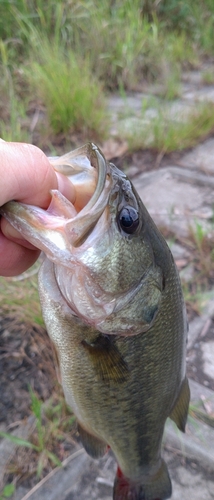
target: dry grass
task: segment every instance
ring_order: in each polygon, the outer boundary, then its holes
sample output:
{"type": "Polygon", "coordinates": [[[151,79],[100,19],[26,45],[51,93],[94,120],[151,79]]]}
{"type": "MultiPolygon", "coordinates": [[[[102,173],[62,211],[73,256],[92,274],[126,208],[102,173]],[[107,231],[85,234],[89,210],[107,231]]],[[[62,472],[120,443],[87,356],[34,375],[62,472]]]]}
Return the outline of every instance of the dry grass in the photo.
{"type": "Polygon", "coordinates": [[[6,278],[0,277],[0,297],[1,309],[4,314],[11,314],[16,315],[17,319],[31,322],[40,325],[44,325],[41,313],[41,309],[39,299],[37,287],[37,275],[25,278],[20,280],[16,278],[6,278]]]}

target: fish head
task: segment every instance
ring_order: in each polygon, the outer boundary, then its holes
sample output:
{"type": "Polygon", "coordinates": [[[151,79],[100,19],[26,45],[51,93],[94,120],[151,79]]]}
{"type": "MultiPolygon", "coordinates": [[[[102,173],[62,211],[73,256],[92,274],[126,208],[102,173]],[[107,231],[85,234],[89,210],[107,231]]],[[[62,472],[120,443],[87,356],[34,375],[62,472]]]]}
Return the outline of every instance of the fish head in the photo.
{"type": "Polygon", "coordinates": [[[52,191],[52,201],[47,211],[31,206],[11,201],[1,208],[1,212],[15,228],[19,230],[26,239],[42,250],[54,264],[55,278],[63,299],[70,306],[71,312],[102,333],[118,335],[134,335],[148,330],[153,324],[159,309],[163,286],[163,271],[157,260],[157,248],[155,253],[153,246],[157,246],[157,237],[150,217],[132,184],[125,174],[114,165],[107,162],[98,147],[93,144],[89,144],[59,159],[49,159],[55,169],[69,176],[76,187],[78,206],[73,205],[58,191],[52,191]],[[82,189],[86,193],[87,203],[80,210],[82,189]]]}
{"type": "MultiPolygon", "coordinates": [[[[153,324],[159,309],[163,287],[163,270],[157,262],[153,248],[153,242],[157,243],[156,229],[147,211],[128,177],[114,165],[109,163],[109,175],[111,182],[105,208],[98,218],[95,226],[79,249],[81,263],[88,272],[84,271],[84,289],[93,300],[87,314],[96,319],[93,324],[101,333],[120,335],[134,335],[149,330],[153,324]],[[155,232],[155,239],[151,238],[155,232]]],[[[79,271],[78,282],[75,289],[81,281],[80,276],[82,271],[79,271]]],[[[161,246],[159,241],[157,247],[161,246]]]]}

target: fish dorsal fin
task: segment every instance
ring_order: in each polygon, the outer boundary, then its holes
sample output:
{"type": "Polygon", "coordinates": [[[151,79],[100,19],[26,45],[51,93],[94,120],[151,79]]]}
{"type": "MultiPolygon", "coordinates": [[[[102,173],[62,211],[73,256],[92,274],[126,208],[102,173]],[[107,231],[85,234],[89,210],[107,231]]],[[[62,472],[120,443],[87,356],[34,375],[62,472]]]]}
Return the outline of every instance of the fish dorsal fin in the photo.
{"type": "Polygon", "coordinates": [[[170,415],[170,417],[176,424],[179,430],[180,430],[185,433],[185,427],[187,419],[189,406],[190,394],[189,384],[187,378],[185,378],[182,384],[180,392],[172,411],[170,415]]]}
{"type": "Polygon", "coordinates": [[[86,350],[87,350],[98,377],[105,382],[109,383],[114,382],[121,382],[125,381],[128,375],[129,371],[126,363],[123,359],[113,339],[106,335],[99,335],[93,343],[89,343],[85,341],[82,341],[82,344],[86,350]]]}
{"type": "Polygon", "coordinates": [[[108,448],[107,444],[105,442],[94,436],[87,431],[78,423],[78,424],[77,428],[80,436],[81,441],[86,451],[92,458],[97,459],[101,457],[107,452],[108,448]]]}

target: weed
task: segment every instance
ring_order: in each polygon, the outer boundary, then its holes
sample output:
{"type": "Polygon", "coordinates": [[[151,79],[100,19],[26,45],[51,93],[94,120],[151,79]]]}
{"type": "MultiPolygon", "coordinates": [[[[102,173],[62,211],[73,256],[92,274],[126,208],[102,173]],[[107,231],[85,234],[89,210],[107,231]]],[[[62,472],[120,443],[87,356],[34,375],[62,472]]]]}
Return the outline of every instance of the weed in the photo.
{"type": "Polygon", "coordinates": [[[214,43],[213,39],[214,21],[214,4],[212,0],[205,0],[203,3],[203,8],[200,0],[190,0],[187,2],[183,2],[183,0],[166,0],[163,2],[157,2],[157,14],[159,18],[170,31],[174,30],[178,33],[188,33],[189,39],[193,41],[196,45],[202,49],[208,54],[212,54],[214,43]],[[206,30],[203,28],[206,24],[206,30]]]}
{"type": "Polygon", "coordinates": [[[209,85],[213,85],[214,83],[214,71],[210,69],[206,69],[208,70],[202,72],[202,79],[203,83],[209,85]]]}
{"type": "Polygon", "coordinates": [[[7,483],[0,494],[0,500],[5,500],[5,498],[10,498],[13,494],[15,491],[15,485],[12,483],[8,484],[7,483]]]}
{"type": "MultiPolygon", "coordinates": [[[[30,270],[26,275],[26,277],[22,276],[21,283],[20,282],[21,277],[13,278],[6,278],[0,277],[0,301],[5,314],[11,313],[10,314],[14,313],[19,320],[25,320],[40,325],[44,325],[42,318],[41,309],[38,295],[37,284],[37,274],[31,276],[30,270]]],[[[38,263],[34,265],[33,269],[38,270],[38,263]]]]}
{"type": "Polygon", "coordinates": [[[202,303],[204,299],[204,288],[200,283],[200,282],[196,277],[194,281],[194,279],[187,283],[182,281],[182,288],[185,302],[189,318],[189,320],[191,320],[193,316],[201,314],[203,305],[202,303]]]}
{"type": "MultiPolygon", "coordinates": [[[[19,46],[22,56],[28,56],[34,43],[33,29],[37,31],[51,44],[61,45],[68,53],[71,49],[76,55],[78,60],[86,59],[89,63],[94,75],[101,79],[107,89],[118,88],[121,83],[127,88],[133,88],[142,81],[142,77],[152,79],[160,78],[163,72],[164,61],[169,61],[174,74],[174,65],[189,61],[193,62],[197,52],[191,43],[188,32],[174,33],[164,28],[164,24],[159,20],[158,13],[154,3],[150,6],[147,2],[142,4],[142,0],[124,0],[124,2],[116,2],[92,0],[85,0],[79,3],[68,0],[62,3],[49,0],[45,4],[40,0],[32,2],[10,0],[3,0],[4,10],[1,17],[8,21],[4,25],[0,23],[0,36],[4,39],[15,38],[19,40],[19,46]]],[[[3,6],[0,5],[0,19],[3,6]]]]}
{"type": "Polygon", "coordinates": [[[203,309],[205,296],[209,297],[209,290],[213,288],[214,278],[214,251],[213,253],[214,238],[213,234],[208,234],[206,230],[199,221],[195,221],[195,225],[191,227],[188,240],[182,241],[191,252],[191,264],[193,267],[193,276],[188,283],[182,280],[182,284],[184,296],[188,311],[193,311],[197,314],[201,314],[203,309]]]}
{"type": "MultiPolygon", "coordinates": [[[[202,15],[203,24],[199,15],[200,9],[199,0],[185,5],[181,1],[169,0],[165,2],[144,2],[137,0],[118,2],[92,0],[55,2],[53,0],[28,2],[24,0],[1,0],[0,5],[0,32],[2,60],[1,75],[1,84],[2,109],[0,127],[0,133],[6,139],[30,141],[29,109],[41,107],[47,111],[51,129],[44,122],[40,136],[46,126],[46,139],[50,142],[51,131],[66,134],[83,132],[84,137],[103,138],[108,126],[102,89],[108,90],[116,89],[130,90],[141,89],[144,82],[158,81],[163,87],[162,95],[168,99],[173,99],[180,94],[180,76],[183,65],[198,65],[200,54],[198,39],[202,43],[204,53],[209,53],[213,44],[213,9],[211,0],[206,0],[202,15]]],[[[174,136],[180,135],[180,130],[171,132],[171,126],[166,125],[163,131],[164,138],[160,136],[158,120],[154,124],[154,141],[167,142],[162,147],[170,150],[170,143],[176,143],[174,136]]],[[[185,142],[185,134],[180,142],[185,142]]],[[[150,143],[151,133],[146,143],[150,143]]]]}
{"type": "Polygon", "coordinates": [[[163,97],[169,101],[179,97],[181,93],[180,76],[180,69],[176,70],[169,72],[169,74],[166,79],[165,77],[164,85],[164,89],[162,93],[161,94],[163,97]]]}
{"type": "Polygon", "coordinates": [[[8,439],[16,445],[19,446],[31,449],[38,453],[39,457],[38,456],[37,473],[37,477],[40,478],[43,469],[43,465],[47,457],[54,465],[59,466],[61,465],[61,463],[55,454],[48,450],[46,447],[47,442],[45,438],[46,429],[42,425],[42,419],[41,406],[42,404],[37,398],[36,405],[34,400],[33,403],[34,407],[32,408],[36,418],[36,423],[38,444],[37,445],[30,441],[28,441],[18,437],[5,432],[0,432],[0,436],[8,439]]]}
{"type": "Polygon", "coordinates": [[[2,102],[0,102],[1,115],[0,124],[0,137],[8,141],[24,141],[29,142],[30,137],[28,132],[25,128],[24,125],[26,118],[26,109],[27,105],[25,101],[20,99],[17,94],[15,81],[13,77],[11,66],[11,51],[9,45],[0,40],[0,58],[1,80],[1,92],[2,102]]]}
{"type": "Polygon", "coordinates": [[[214,238],[213,234],[209,234],[206,229],[199,221],[195,221],[194,226],[190,226],[190,237],[194,244],[196,248],[195,256],[195,260],[194,264],[197,271],[198,275],[203,282],[207,282],[208,285],[214,282],[214,253],[213,248],[214,238]]]}
{"type": "Polygon", "coordinates": [[[144,110],[141,117],[138,121],[137,126],[128,127],[128,131],[121,127],[119,131],[120,136],[128,142],[129,148],[131,151],[146,147],[149,147],[163,154],[177,150],[181,150],[195,145],[199,139],[203,139],[214,129],[214,107],[213,103],[209,103],[199,104],[195,110],[191,112],[184,122],[175,120],[170,117],[167,110],[166,102],[159,103],[153,111],[153,117],[149,117],[148,109],[144,110]]]}
{"type": "Polygon", "coordinates": [[[12,483],[6,485],[5,486],[2,491],[1,493],[0,491],[0,500],[5,500],[6,498],[10,498],[13,494],[15,491],[15,485],[12,483]]]}
{"type": "Polygon", "coordinates": [[[70,50],[65,54],[61,47],[57,43],[52,45],[38,36],[37,41],[37,45],[34,51],[34,59],[29,64],[27,73],[30,84],[39,99],[45,103],[47,110],[49,121],[54,133],[64,132],[79,130],[89,137],[93,130],[99,138],[107,129],[107,124],[105,108],[105,103],[100,84],[92,77],[87,60],[83,61],[77,60],[74,52],[70,50]]]}
{"type": "Polygon", "coordinates": [[[187,256],[185,259],[185,266],[180,272],[181,279],[184,298],[187,308],[189,319],[189,321],[196,315],[202,314],[207,303],[207,301],[211,300],[214,281],[214,233],[206,230],[200,221],[195,221],[193,225],[190,227],[188,237],[175,237],[174,232],[163,227],[161,231],[168,243],[172,241],[172,242],[181,246],[187,250],[187,256]],[[192,271],[190,274],[189,279],[186,279],[188,268],[192,271]]]}
{"type": "Polygon", "coordinates": [[[44,406],[43,402],[38,398],[31,388],[29,388],[31,399],[31,409],[35,419],[35,429],[29,440],[26,440],[10,434],[6,432],[0,432],[0,436],[8,439],[19,447],[23,447],[31,450],[36,453],[37,457],[36,461],[37,465],[36,469],[37,477],[41,477],[44,468],[47,467],[47,460],[54,466],[60,466],[61,462],[53,450],[56,443],[65,440],[65,432],[70,431],[75,420],[73,416],[67,408],[63,400],[58,399],[57,405],[50,401],[49,404],[44,406]]]}
{"type": "Polygon", "coordinates": [[[196,245],[196,246],[200,253],[204,252],[203,251],[203,247],[205,246],[206,242],[207,231],[206,230],[203,225],[199,221],[195,220],[194,228],[192,225],[190,228],[190,234],[192,238],[196,245]]]}
{"type": "Polygon", "coordinates": [[[206,413],[205,412],[202,408],[199,407],[199,405],[191,404],[190,403],[189,410],[189,415],[194,419],[196,419],[206,423],[207,424],[211,427],[214,427],[214,415],[212,414],[210,415],[206,413]]]}

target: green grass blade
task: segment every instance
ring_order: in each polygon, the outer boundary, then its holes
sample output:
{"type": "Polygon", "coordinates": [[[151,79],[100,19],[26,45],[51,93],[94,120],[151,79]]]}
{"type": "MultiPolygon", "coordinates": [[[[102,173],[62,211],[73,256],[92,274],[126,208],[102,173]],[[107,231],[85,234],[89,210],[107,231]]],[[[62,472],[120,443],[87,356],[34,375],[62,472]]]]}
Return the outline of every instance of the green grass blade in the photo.
{"type": "Polygon", "coordinates": [[[53,463],[55,465],[59,467],[63,466],[62,465],[61,461],[58,458],[55,454],[47,450],[46,449],[46,453],[49,458],[53,463]]]}
{"type": "Polygon", "coordinates": [[[13,494],[15,491],[15,485],[12,483],[5,485],[4,489],[3,490],[0,495],[0,500],[4,500],[6,498],[10,498],[13,494]]]}
{"type": "Polygon", "coordinates": [[[0,431],[0,437],[1,437],[5,438],[9,440],[15,444],[19,446],[24,446],[28,448],[34,449],[34,450],[38,451],[38,447],[33,444],[32,443],[28,441],[18,437],[2,431],[0,431]]]}

